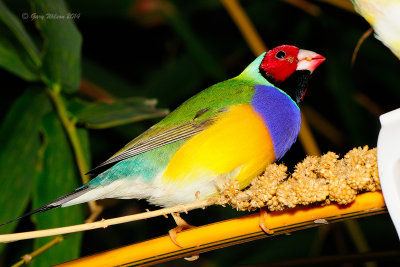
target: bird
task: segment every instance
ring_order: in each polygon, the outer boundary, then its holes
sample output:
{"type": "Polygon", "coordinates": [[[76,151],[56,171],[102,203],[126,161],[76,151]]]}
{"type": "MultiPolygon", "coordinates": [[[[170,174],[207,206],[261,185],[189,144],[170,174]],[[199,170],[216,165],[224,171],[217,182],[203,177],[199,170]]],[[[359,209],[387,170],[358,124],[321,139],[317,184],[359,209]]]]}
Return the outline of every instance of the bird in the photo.
{"type": "Polygon", "coordinates": [[[241,189],[247,187],[253,178],[260,174],[268,165],[282,158],[296,140],[300,129],[301,117],[298,104],[302,101],[313,72],[326,58],[310,50],[304,50],[292,45],[280,45],[260,55],[238,76],[211,86],[187,100],[162,120],[134,139],[107,160],[89,172],[94,178],[72,192],[60,197],[45,205],[6,223],[13,222],[30,215],[60,207],[64,207],[106,198],[129,199],[145,199],[150,203],[162,207],[166,207],[188,203],[197,200],[203,200],[217,194],[221,188],[221,181],[236,179],[241,189]]]}

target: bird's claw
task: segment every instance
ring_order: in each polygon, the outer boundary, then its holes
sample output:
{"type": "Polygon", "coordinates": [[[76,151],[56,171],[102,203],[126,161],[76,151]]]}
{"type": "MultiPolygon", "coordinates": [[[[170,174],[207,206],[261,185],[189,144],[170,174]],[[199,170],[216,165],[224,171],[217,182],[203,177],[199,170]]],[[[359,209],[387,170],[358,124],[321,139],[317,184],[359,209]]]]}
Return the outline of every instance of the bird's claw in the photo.
{"type": "Polygon", "coordinates": [[[184,247],[176,241],[177,235],[177,233],[181,232],[184,230],[193,228],[196,227],[189,224],[183,219],[182,219],[178,213],[173,213],[171,214],[177,225],[178,226],[168,231],[171,240],[174,244],[182,248],[184,247]]]}
{"type": "Polygon", "coordinates": [[[270,235],[274,234],[274,231],[271,230],[267,227],[265,219],[268,213],[267,214],[267,209],[264,207],[260,209],[259,220],[259,226],[266,234],[270,235]]]}
{"type": "Polygon", "coordinates": [[[193,255],[189,257],[187,257],[183,258],[187,261],[194,261],[198,259],[199,257],[199,255],[197,254],[195,255],[193,255]]]}
{"type": "MultiPolygon", "coordinates": [[[[171,214],[175,221],[177,225],[178,226],[168,231],[171,240],[174,244],[181,248],[183,248],[183,246],[179,244],[176,240],[177,236],[177,233],[187,229],[193,228],[196,227],[189,224],[183,219],[180,217],[179,213],[173,213],[171,214]]],[[[198,259],[199,257],[199,255],[198,254],[183,258],[188,261],[194,261],[198,259]]]]}

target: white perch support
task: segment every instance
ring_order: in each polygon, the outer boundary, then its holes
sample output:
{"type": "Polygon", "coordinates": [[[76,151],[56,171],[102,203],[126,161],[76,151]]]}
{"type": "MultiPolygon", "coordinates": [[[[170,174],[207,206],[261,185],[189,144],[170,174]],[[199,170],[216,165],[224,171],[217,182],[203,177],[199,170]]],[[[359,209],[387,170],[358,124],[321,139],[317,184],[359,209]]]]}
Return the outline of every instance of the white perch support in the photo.
{"type": "Polygon", "coordinates": [[[380,116],[381,128],[378,139],[377,150],[378,169],[382,190],[387,208],[400,238],[400,108],[384,114],[380,116]]]}

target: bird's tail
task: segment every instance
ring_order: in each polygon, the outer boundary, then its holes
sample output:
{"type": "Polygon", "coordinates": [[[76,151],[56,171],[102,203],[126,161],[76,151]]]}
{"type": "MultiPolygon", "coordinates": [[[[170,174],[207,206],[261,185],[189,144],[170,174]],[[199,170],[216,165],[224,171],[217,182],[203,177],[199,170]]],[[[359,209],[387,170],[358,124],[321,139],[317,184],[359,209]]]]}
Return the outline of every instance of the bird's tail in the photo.
{"type": "Polygon", "coordinates": [[[55,200],[45,205],[27,213],[21,216],[11,220],[5,223],[0,224],[0,226],[2,226],[29,216],[33,214],[42,212],[56,208],[57,208],[70,201],[86,193],[92,189],[90,187],[86,185],[79,188],[70,193],[58,198],[55,200]]]}

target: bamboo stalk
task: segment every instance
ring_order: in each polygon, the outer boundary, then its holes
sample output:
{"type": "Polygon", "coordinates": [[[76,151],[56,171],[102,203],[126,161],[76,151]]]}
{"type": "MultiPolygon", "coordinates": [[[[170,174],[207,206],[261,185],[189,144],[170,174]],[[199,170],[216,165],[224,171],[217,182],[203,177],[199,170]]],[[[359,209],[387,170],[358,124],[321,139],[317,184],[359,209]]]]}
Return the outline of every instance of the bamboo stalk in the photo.
{"type": "Polygon", "coordinates": [[[266,224],[268,228],[274,231],[274,235],[267,235],[259,228],[259,214],[250,215],[207,225],[184,231],[178,234],[176,240],[183,248],[176,246],[167,235],[157,238],[105,252],[82,258],[59,265],[61,267],[84,266],[147,266],[179,258],[187,257],[196,254],[267,237],[292,232],[302,229],[314,227],[322,224],[335,222],[378,214],[386,212],[384,199],[381,192],[370,192],[359,195],[353,203],[346,206],[333,204],[325,206],[315,207],[301,207],[281,212],[274,212],[269,214],[266,218],[266,224]]]}

